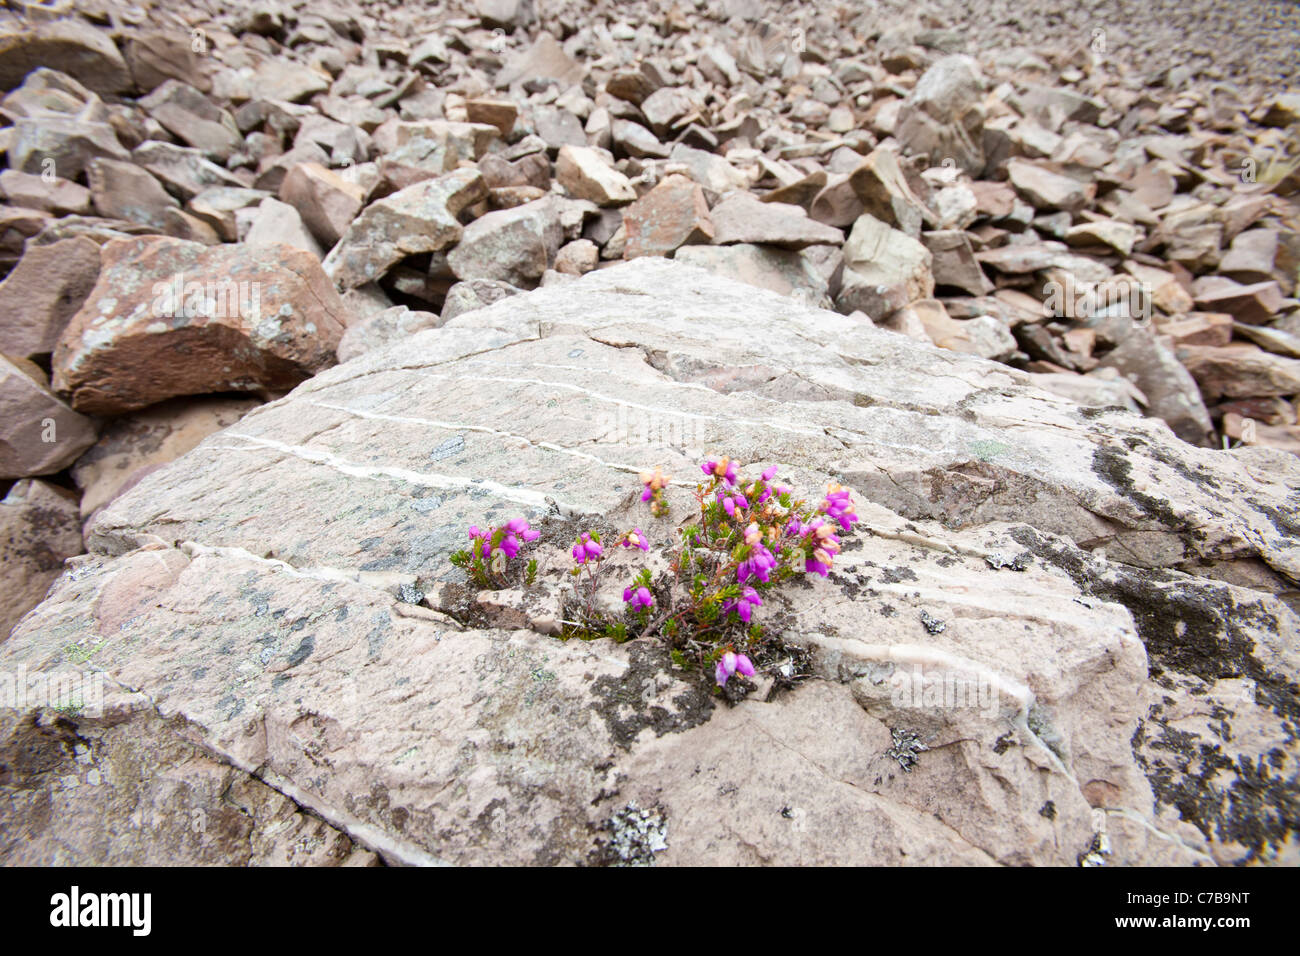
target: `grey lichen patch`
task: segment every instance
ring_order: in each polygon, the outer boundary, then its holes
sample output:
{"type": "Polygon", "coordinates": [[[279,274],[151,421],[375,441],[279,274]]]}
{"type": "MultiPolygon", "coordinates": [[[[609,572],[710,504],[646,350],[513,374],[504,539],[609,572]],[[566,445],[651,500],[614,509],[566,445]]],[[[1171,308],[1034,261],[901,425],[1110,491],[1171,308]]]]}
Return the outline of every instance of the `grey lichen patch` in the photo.
{"type": "Polygon", "coordinates": [[[646,641],[628,643],[629,665],[621,675],[603,675],[592,682],[591,691],[595,699],[590,705],[605,723],[614,741],[622,748],[628,749],[645,728],[652,728],[656,736],[683,731],[704,723],[711,717],[715,704],[704,683],[699,681],[683,682],[673,675],[669,653],[663,646],[646,641]],[[672,710],[657,701],[674,686],[681,691],[671,698],[672,710]]]}
{"type": "Polygon", "coordinates": [[[897,761],[904,772],[909,772],[918,762],[919,754],[930,750],[918,733],[912,730],[891,728],[892,746],[885,751],[885,755],[897,761]]]}
{"type": "Polygon", "coordinates": [[[598,862],[616,866],[648,866],[654,864],[654,855],[667,849],[668,825],[660,808],[641,809],[634,803],[630,803],[612,815],[605,824],[606,837],[598,842],[596,857],[598,862]]]}
{"type": "Polygon", "coordinates": [[[941,633],[945,630],[947,626],[946,622],[932,615],[927,611],[922,609],[920,616],[921,622],[928,633],[934,635],[941,633]]]}

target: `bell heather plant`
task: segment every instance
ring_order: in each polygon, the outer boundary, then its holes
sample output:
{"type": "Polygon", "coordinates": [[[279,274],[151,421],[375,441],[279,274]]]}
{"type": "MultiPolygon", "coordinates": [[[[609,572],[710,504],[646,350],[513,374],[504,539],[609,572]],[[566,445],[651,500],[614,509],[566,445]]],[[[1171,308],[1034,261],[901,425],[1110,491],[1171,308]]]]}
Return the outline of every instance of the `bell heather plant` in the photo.
{"type": "MultiPolygon", "coordinates": [[[[712,673],[715,684],[723,689],[734,676],[751,677],[756,673],[755,659],[772,658],[773,645],[765,639],[759,609],[765,606],[764,595],[784,582],[808,573],[826,577],[841,549],[840,534],[849,533],[858,520],[849,490],[833,483],[817,505],[792,497],[793,489],[777,481],[777,466],[770,467],[754,478],[744,477],[734,459],[710,459],[700,466],[704,479],[694,490],[699,515],[677,530],[678,544],[668,552],[668,569],[657,576],[641,567],[624,586],[622,616],[597,611],[596,597],[608,551],[595,531],[581,531],[571,550],[578,606],[566,614],[564,637],[629,639],[654,636],[668,643],[676,665],[712,673]]],[[[481,587],[502,586],[506,563],[517,556],[520,546],[538,536],[521,518],[486,533],[470,528],[471,548],[452,557],[481,587]]],[[[659,468],[641,475],[642,498],[655,518],[669,513],[664,491],[670,480],[659,468]]],[[[648,553],[649,539],[639,526],[618,537],[616,547],[648,553]]],[[[533,560],[527,579],[530,584],[537,565],[533,560]]]]}

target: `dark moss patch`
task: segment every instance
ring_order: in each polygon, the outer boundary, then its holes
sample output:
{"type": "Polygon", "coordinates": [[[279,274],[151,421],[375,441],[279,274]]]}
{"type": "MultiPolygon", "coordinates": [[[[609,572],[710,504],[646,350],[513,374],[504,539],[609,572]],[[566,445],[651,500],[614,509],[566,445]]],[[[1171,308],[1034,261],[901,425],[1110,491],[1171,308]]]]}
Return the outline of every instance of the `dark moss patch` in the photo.
{"type": "MultiPolygon", "coordinates": [[[[1204,581],[1193,583],[1176,574],[1109,564],[1105,578],[1086,553],[1043,537],[1031,527],[1012,530],[1012,537],[1042,560],[1065,571],[1084,593],[1128,608],[1147,651],[1152,682],[1159,686],[1196,695],[1196,680],[1210,686],[1219,679],[1245,677],[1255,682],[1255,703],[1280,717],[1288,745],[1300,735],[1300,687],[1286,676],[1270,670],[1256,657],[1249,629],[1277,632],[1279,623],[1260,601],[1239,603],[1228,586],[1204,581]]],[[[1263,859],[1300,833],[1300,784],[1282,771],[1285,755],[1279,748],[1254,761],[1224,753],[1222,745],[1232,740],[1231,712],[1215,705],[1209,714],[1212,740],[1165,725],[1163,711],[1174,704],[1174,697],[1164,696],[1140,724],[1130,743],[1159,803],[1173,807],[1208,838],[1246,847],[1249,860],[1263,859]]]]}
{"type": "Polygon", "coordinates": [[[1148,494],[1137,489],[1131,477],[1132,463],[1112,445],[1101,444],[1096,447],[1092,460],[1093,471],[1101,477],[1120,494],[1137,505],[1143,514],[1171,529],[1183,532],[1192,532],[1189,523],[1171,509],[1167,501],[1148,494]]]}

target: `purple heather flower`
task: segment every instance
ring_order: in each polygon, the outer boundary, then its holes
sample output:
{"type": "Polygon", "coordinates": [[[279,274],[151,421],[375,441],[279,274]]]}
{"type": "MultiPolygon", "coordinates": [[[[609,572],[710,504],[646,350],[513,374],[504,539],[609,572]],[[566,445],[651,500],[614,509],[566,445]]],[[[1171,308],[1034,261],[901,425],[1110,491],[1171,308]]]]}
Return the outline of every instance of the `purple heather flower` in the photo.
{"type": "Polygon", "coordinates": [[[656,467],[653,473],[643,471],[639,476],[644,486],[640,501],[650,501],[658,491],[662,490],[670,481],[669,477],[663,474],[661,469],[656,467]]]}
{"type": "Polygon", "coordinates": [[[747,676],[755,675],[755,670],[749,658],[743,654],[737,654],[727,651],[719,660],[715,669],[715,680],[719,686],[725,686],[730,677],[737,673],[747,676]]]}
{"type": "Polygon", "coordinates": [[[709,460],[702,465],[701,469],[706,476],[721,478],[728,486],[735,486],[737,479],[737,466],[734,460],[724,457],[719,461],[709,460]]]}
{"type": "Polygon", "coordinates": [[[624,601],[630,605],[633,610],[648,609],[654,605],[654,597],[646,587],[639,587],[634,590],[631,588],[625,588],[624,593],[624,601]]]}
{"type": "Polygon", "coordinates": [[[739,583],[743,584],[749,577],[753,576],[765,583],[770,580],[770,571],[775,568],[777,563],[775,558],[764,544],[759,543],[751,547],[750,557],[741,562],[737,569],[737,578],[739,583]]]}
{"type": "Polygon", "coordinates": [[[761,477],[764,482],[770,482],[773,477],[778,473],[778,466],[774,465],[763,471],[761,477]]]}
{"type": "Polygon", "coordinates": [[[819,517],[806,524],[799,527],[799,533],[806,543],[812,546],[813,550],[807,555],[805,566],[806,572],[827,576],[835,555],[839,552],[840,542],[834,533],[834,527],[826,523],[824,518],[819,517]]]}
{"type": "Polygon", "coordinates": [[[745,496],[737,492],[727,495],[720,491],[717,494],[717,498],[722,504],[729,517],[734,515],[737,508],[748,508],[749,504],[745,496]]]}
{"type": "Polygon", "coordinates": [[[759,606],[763,604],[762,599],[752,587],[746,587],[738,599],[727,603],[724,607],[724,611],[736,610],[737,614],[744,622],[750,623],[753,606],[759,606]]]}
{"type": "Polygon", "coordinates": [[[644,551],[648,551],[648,542],[639,527],[634,529],[626,535],[621,543],[623,547],[637,547],[644,551]]]}
{"type": "Polygon", "coordinates": [[[823,513],[840,524],[843,531],[850,531],[852,524],[858,520],[851,497],[850,490],[836,484],[831,484],[828,488],[826,497],[818,508],[819,512],[823,513]]]}
{"type": "Polygon", "coordinates": [[[583,532],[571,552],[576,563],[580,565],[600,556],[603,551],[602,545],[593,540],[588,532],[583,532]]]}

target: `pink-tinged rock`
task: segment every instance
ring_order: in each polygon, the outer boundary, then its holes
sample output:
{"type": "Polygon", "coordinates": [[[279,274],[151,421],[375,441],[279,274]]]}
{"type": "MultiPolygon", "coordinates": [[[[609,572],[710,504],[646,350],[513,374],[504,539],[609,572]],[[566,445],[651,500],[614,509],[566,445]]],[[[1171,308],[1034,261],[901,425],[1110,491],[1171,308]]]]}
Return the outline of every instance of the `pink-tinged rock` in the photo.
{"type": "Polygon", "coordinates": [[[696,182],[678,173],[666,177],[648,193],[627,207],[624,212],[623,225],[626,230],[625,260],[644,256],[667,256],[682,245],[707,243],[714,237],[714,229],[702,189],[696,182]]]}
{"type": "Polygon", "coordinates": [[[189,84],[202,92],[208,92],[212,86],[203,72],[203,57],[194,49],[193,36],[184,30],[172,29],[168,30],[148,30],[130,35],[124,45],[125,59],[137,90],[147,94],[170,78],[189,84]]]}
{"type": "Polygon", "coordinates": [[[232,115],[227,111],[219,107],[196,88],[176,80],[168,80],[138,102],[152,118],[181,140],[215,160],[223,162],[238,148],[242,138],[232,115]]]}
{"type": "Polygon", "coordinates": [[[1222,397],[1233,398],[1272,396],[1286,396],[1300,394],[1300,359],[1289,358],[1266,351],[1253,344],[1234,343],[1222,348],[1207,346],[1185,346],[1177,349],[1177,357],[1195,379],[1206,399],[1212,402],[1222,397]]]}
{"type": "Polygon", "coordinates": [[[309,253],[287,246],[205,245],[167,238],[146,237],[111,241],[102,248],[102,269],[97,284],[65,331],[53,356],[54,386],[78,410],[99,414],[118,414],[181,395],[290,388],[334,362],[334,350],[343,331],[345,308],[316,259],[309,253]]]}
{"type": "Polygon", "coordinates": [[[1009,180],[1015,190],[1037,209],[1075,211],[1086,205],[1096,194],[1096,183],[1086,183],[1055,169],[1049,164],[1042,164],[1014,158],[1007,165],[1009,180]]]}
{"type": "Polygon", "coordinates": [[[1196,304],[1206,311],[1229,313],[1242,322],[1255,325],[1266,323],[1286,305],[1291,304],[1281,293],[1278,283],[1272,280],[1244,285],[1222,276],[1208,276],[1197,280],[1193,287],[1196,304]]]}
{"type": "Polygon", "coordinates": [[[0,172],[0,196],[13,205],[46,211],[57,215],[76,214],[89,214],[91,207],[91,194],[87,188],[69,180],[55,177],[51,180],[41,175],[26,173],[11,168],[0,172]]]}
{"type": "Polygon", "coordinates": [[[627,177],[610,166],[595,149],[587,147],[564,146],[559,151],[556,167],[556,178],[569,194],[576,198],[589,200],[601,206],[619,205],[633,201],[637,198],[636,193],[627,177]]]}
{"type": "Polygon", "coordinates": [[[26,75],[40,67],[52,68],[73,77],[97,93],[120,93],[132,89],[132,79],[126,63],[115,46],[108,31],[99,30],[77,17],[39,24],[34,28],[11,30],[0,34],[0,89],[12,89],[20,84],[26,75]]]}
{"type": "Polygon", "coordinates": [[[63,560],[83,552],[82,536],[75,498],[65,490],[43,481],[29,479],[17,482],[0,502],[0,577],[6,582],[0,590],[0,644],[7,639],[13,627],[27,611],[39,604],[63,569],[63,560]]]}
{"type": "Polygon", "coordinates": [[[487,188],[478,169],[462,168],[446,175],[416,183],[366,207],[327,256],[323,264],[326,272],[340,288],[345,290],[378,280],[395,264],[408,255],[441,251],[458,242],[464,231],[458,218],[463,210],[487,197],[487,188]]]}
{"type": "Polygon", "coordinates": [[[279,198],[297,209],[304,223],[316,238],[327,248],[337,243],[364,205],[365,191],[357,184],[350,182],[331,170],[317,163],[306,163],[295,167],[288,172],[279,190],[279,198]]]}
{"type": "Polygon", "coordinates": [[[87,177],[96,210],[102,216],[133,222],[161,230],[167,224],[167,211],[179,209],[179,204],[149,172],[129,162],[95,158],[88,166],[87,177]]]}
{"type": "Polygon", "coordinates": [[[58,472],[72,464],[82,452],[96,440],[93,423],[67,406],[50,392],[42,369],[23,359],[0,355],[0,479],[21,478],[58,472]]]}
{"type": "Polygon", "coordinates": [[[97,442],[76,461],[71,470],[72,478],[81,491],[80,514],[83,521],[89,520],[97,511],[139,480],[142,475],[185,454],[208,435],[234,424],[260,404],[261,400],[251,397],[201,396],[168,400],[146,409],[111,420],[104,428],[97,442]]]}
{"type": "Polygon", "coordinates": [[[99,245],[88,238],[74,238],[43,245],[30,245],[17,266],[0,284],[0,353],[29,358],[52,353],[60,335],[94,286],[100,269],[99,245]]]}
{"type": "Polygon", "coordinates": [[[746,193],[736,193],[720,201],[709,213],[714,229],[713,243],[718,245],[743,243],[766,244],[792,249],[801,249],[810,245],[825,244],[841,245],[845,235],[838,229],[809,218],[804,210],[798,206],[774,202],[764,202],[746,193]]]}
{"type": "Polygon", "coordinates": [[[514,207],[487,213],[466,226],[460,240],[447,254],[447,262],[456,278],[463,280],[476,279],[494,279],[525,287],[533,285],[553,262],[564,237],[561,221],[561,207],[556,199],[548,197],[514,207]]]}

